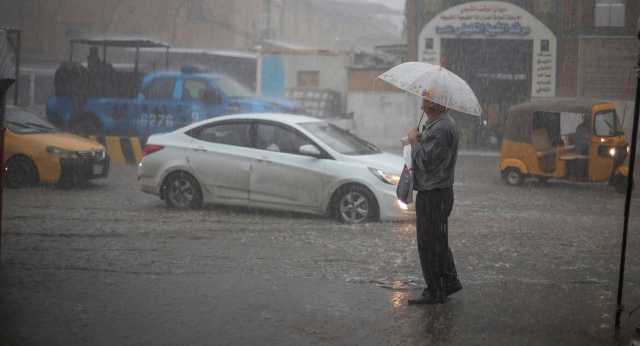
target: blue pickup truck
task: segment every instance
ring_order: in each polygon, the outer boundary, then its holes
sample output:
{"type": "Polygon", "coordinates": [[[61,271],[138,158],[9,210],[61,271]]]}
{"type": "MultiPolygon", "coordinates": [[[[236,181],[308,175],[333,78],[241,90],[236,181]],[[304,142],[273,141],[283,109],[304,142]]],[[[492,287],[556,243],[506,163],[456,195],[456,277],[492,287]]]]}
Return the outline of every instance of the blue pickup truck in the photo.
{"type": "Polygon", "coordinates": [[[143,79],[137,98],[89,97],[79,102],[72,96],[53,96],[49,98],[47,106],[47,119],[62,128],[84,135],[110,135],[147,137],[153,133],[167,132],[194,122],[217,116],[237,113],[270,112],[300,113],[304,111],[298,103],[282,99],[257,98],[254,93],[231,78],[222,74],[202,73],[195,71],[165,71],[151,73],[143,79]]]}

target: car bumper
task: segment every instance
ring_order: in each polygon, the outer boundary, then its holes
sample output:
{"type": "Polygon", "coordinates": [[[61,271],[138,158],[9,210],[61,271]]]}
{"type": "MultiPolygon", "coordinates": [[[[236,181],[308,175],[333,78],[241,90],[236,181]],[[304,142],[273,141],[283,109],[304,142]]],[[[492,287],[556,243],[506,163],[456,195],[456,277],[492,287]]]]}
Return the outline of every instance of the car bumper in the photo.
{"type": "Polygon", "coordinates": [[[143,192],[150,194],[159,196],[159,189],[157,185],[150,179],[139,178],[139,182],[140,190],[143,192]]]}
{"type": "Polygon", "coordinates": [[[160,189],[157,177],[146,172],[142,170],[144,169],[141,162],[138,167],[137,182],[138,180],[139,187],[142,192],[159,196],[160,194],[160,189]]]}
{"type": "Polygon", "coordinates": [[[102,160],[98,160],[93,158],[75,158],[67,159],[69,158],[60,159],[60,182],[70,182],[83,181],[92,179],[107,178],[110,168],[110,159],[107,157],[102,160]]]}
{"type": "Polygon", "coordinates": [[[407,220],[415,217],[415,209],[414,204],[407,205],[399,201],[396,195],[395,188],[391,190],[378,191],[377,197],[380,209],[380,217],[381,221],[407,220]]]}

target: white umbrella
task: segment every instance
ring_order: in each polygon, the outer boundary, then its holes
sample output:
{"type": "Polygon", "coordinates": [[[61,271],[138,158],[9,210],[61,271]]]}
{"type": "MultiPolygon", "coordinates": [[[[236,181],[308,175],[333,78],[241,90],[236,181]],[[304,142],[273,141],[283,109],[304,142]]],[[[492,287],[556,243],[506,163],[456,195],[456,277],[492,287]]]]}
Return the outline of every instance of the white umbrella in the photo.
{"type": "Polygon", "coordinates": [[[422,62],[407,62],[396,66],[377,77],[401,89],[424,98],[453,110],[473,115],[480,116],[482,112],[481,107],[476,96],[468,84],[460,77],[441,66],[422,62]]]}

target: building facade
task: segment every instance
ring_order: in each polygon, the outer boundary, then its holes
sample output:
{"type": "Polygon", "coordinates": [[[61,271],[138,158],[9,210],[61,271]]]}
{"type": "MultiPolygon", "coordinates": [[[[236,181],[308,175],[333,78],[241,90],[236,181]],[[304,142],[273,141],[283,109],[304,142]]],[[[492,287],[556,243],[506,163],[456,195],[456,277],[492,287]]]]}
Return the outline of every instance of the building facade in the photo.
{"type": "Polygon", "coordinates": [[[513,104],[536,97],[569,96],[601,98],[616,101],[631,101],[635,94],[635,66],[639,43],[635,37],[635,26],[640,13],[640,2],[636,0],[528,0],[498,1],[421,0],[407,0],[407,28],[409,59],[443,64],[469,82],[483,104],[486,120],[494,123],[513,104]]]}

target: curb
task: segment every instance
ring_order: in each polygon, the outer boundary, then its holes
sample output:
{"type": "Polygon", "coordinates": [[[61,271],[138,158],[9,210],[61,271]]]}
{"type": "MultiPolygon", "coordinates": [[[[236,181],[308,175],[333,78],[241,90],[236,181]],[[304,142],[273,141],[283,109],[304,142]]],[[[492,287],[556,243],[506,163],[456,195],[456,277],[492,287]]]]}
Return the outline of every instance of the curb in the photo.
{"type": "Polygon", "coordinates": [[[140,162],[143,156],[141,143],[139,137],[100,136],[89,136],[89,138],[98,142],[104,145],[112,163],[135,165],[140,162]]]}

